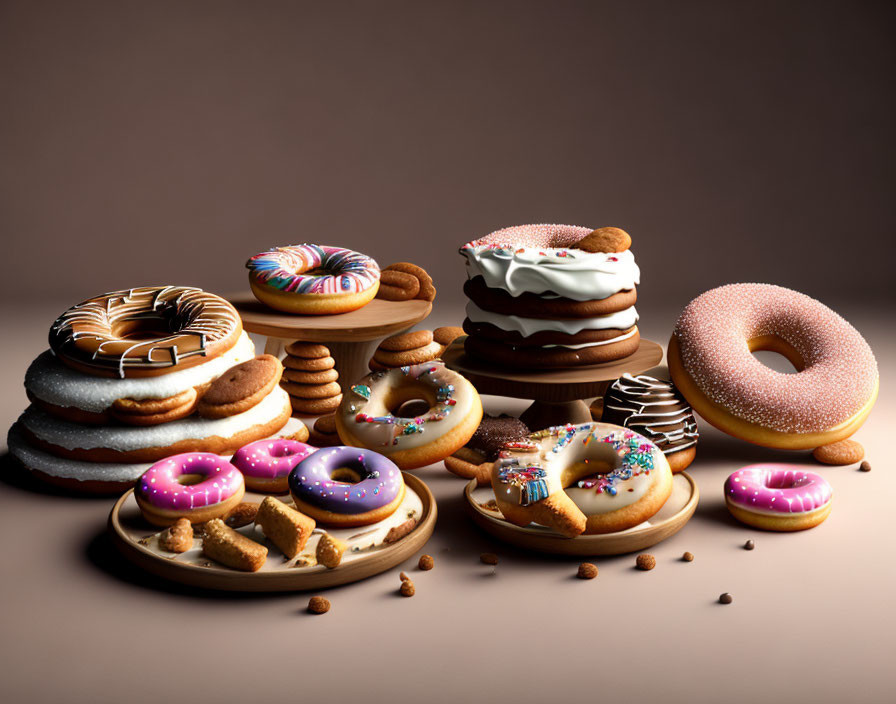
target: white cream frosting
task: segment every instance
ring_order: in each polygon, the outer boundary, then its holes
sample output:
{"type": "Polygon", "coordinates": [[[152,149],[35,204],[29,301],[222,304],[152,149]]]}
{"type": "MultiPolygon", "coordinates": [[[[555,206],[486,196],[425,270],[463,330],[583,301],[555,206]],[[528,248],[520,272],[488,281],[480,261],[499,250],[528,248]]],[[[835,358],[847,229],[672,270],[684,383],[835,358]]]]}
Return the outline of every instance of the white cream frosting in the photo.
{"type": "Polygon", "coordinates": [[[555,348],[582,349],[592,347],[597,347],[620,342],[630,338],[639,332],[636,328],[629,332],[611,339],[602,341],[568,345],[554,344],[543,345],[542,348],[555,348]]]}
{"type": "Polygon", "coordinates": [[[577,301],[603,299],[622,291],[631,289],[640,282],[640,272],[631,250],[612,253],[594,253],[571,249],[521,247],[515,249],[482,245],[465,247],[461,251],[467,259],[467,272],[469,277],[482,276],[487,287],[502,289],[514,296],[527,292],[538,294],[549,292],[577,301]]]}
{"type": "Polygon", "coordinates": [[[266,425],[290,407],[289,395],[277,385],[262,401],[248,411],[226,418],[210,420],[193,415],[186,418],[158,425],[145,427],[129,426],[89,426],[72,423],[53,416],[33,406],[29,407],[18,419],[35,437],[47,443],[70,450],[103,448],[125,452],[147,448],[164,447],[186,440],[201,439],[215,436],[228,438],[258,425],[266,425]]]}
{"type": "Polygon", "coordinates": [[[514,331],[525,337],[546,331],[559,332],[574,336],[583,330],[628,329],[635,325],[640,318],[634,306],[608,315],[573,319],[543,319],[501,314],[484,310],[471,300],[466,307],[466,317],[473,322],[489,323],[505,331],[514,331]]]}
{"type": "Polygon", "coordinates": [[[25,376],[25,387],[33,395],[44,402],[61,407],[72,407],[91,412],[98,413],[108,409],[117,399],[128,398],[139,400],[167,398],[212,381],[236,364],[249,360],[255,356],[255,346],[244,331],[235,345],[225,353],[207,362],[185,369],[152,377],[136,378],[112,378],[91,376],[77,371],[63,364],[48,350],[39,355],[31,364],[25,376]]]}

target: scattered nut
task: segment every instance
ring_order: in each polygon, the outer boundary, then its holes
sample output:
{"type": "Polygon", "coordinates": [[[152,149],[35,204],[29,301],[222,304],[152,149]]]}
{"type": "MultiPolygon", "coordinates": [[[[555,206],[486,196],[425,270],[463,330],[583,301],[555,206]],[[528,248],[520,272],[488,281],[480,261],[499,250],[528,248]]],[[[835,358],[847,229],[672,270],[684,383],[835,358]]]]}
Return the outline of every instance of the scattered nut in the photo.
{"type": "Polygon", "coordinates": [[[870,463],[866,460],[863,460],[860,465],[859,470],[863,472],[869,472],[871,471],[871,467],[870,463]]]}
{"type": "Polygon", "coordinates": [[[411,533],[416,526],[417,522],[417,518],[410,518],[399,525],[391,527],[384,539],[385,543],[390,544],[396,542],[407,535],[411,533]]]}
{"type": "Polygon", "coordinates": [[[752,550],[755,548],[755,544],[753,540],[749,538],[745,543],[743,547],[746,550],[752,550]]]}
{"type": "Polygon", "coordinates": [[[400,577],[400,581],[404,582],[406,581],[410,581],[410,577],[406,573],[402,571],[399,576],[400,577]]]}
{"type": "Polygon", "coordinates": [[[409,579],[401,581],[400,594],[405,597],[409,597],[414,596],[415,592],[415,586],[413,582],[409,579]]]}
{"type": "Polygon", "coordinates": [[[424,554],[419,559],[418,563],[418,567],[420,570],[427,571],[433,569],[434,565],[434,559],[432,556],[424,554]]]}
{"type": "Polygon", "coordinates": [[[685,552],[684,552],[682,556],[682,560],[686,562],[691,562],[694,560],[694,556],[692,552],[687,551],[685,552]]]}
{"type": "Polygon", "coordinates": [[[637,556],[636,561],[636,567],[641,570],[652,570],[656,565],[656,560],[654,556],[650,554],[645,553],[637,556]]]}
{"type": "Polygon", "coordinates": [[[315,614],[322,614],[328,612],[331,606],[329,600],[320,596],[315,596],[310,598],[308,605],[308,612],[315,614]]]}
{"type": "Polygon", "coordinates": [[[718,599],[719,603],[724,604],[730,604],[733,602],[733,598],[731,594],[726,592],[721,594],[718,599]]]}
{"type": "Polygon", "coordinates": [[[577,577],[581,579],[592,579],[596,578],[598,574],[598,567],[592,563],[586,563],[588,562],[579,564],[577,573],[577,577]]]}
{"type": "Polygon", "coordinates": [[[480,560],[483,564],[490,565],[497,565],[499,561],[497,555],[493,553],[482,553],[480,556],[480,560]]]}
{"type": "Polygon", "coordinates": [[[339,565],[348,546],[345,542],[326,533],[319,540],[316,550],[316,559],[319,564],[322,564],[329,569],[333,569],[339,565]]]}

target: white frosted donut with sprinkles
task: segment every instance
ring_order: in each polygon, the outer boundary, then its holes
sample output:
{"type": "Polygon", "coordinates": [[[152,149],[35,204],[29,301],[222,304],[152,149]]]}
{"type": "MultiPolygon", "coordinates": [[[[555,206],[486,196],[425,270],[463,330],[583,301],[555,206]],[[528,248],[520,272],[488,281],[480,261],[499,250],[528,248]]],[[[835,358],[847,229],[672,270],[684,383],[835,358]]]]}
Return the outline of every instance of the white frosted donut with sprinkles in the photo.
{"type": "Polygon", "coordinates": [[[862,424],[876,401],[879,383],[876,360],[868,344],[854,327],[824,304],[798,292],[768,284],[732,284],[710,290],[692,301],[679,317],[669,345],[668,364],[673,381],[696,412],[724,432],[759,445],[788,449],[811,449],[850,437],[862,424]],[[790,375],[772,370],[751,355],[754,350],[776,351],[789,359],[798,372],[790,375]]]}
{"type": "Polygon", "coordinates": [[[775,464],[758,464],[745,467],[731,474],[726,481],[724,489],[726,504],[733,516],[743,523],[766,530],[781,531],[796,531],[811,528],[823,522],[830,514],[833,494],[830,484],[821,475],[791,466],[775,464]]]}
{"type": "Polygon", "coordinates": [[[449,369],[440,360],[368,374],[345,394],[335,417],[338,434],[345,444],[370,449],[385,455],[402,469],[410,469],[441,461],[465,445],[476,431],[482,418],[482,405],[476,389],[461,375],[449,369]],[[427,407],[408,415],[404,408],[409,401],[427,407]]]}
{"type": "Polygon", "coordinates": [[[374,259],[358,252],[342,248],[313,244],[303,244],[277,247],[253,256],[246,262],[251,289],[258,300],[272,308],[286,312],[308,315],[322,315],[348,312],[362,307],[375,297],[379,286],[380,268],[374,259]]]}

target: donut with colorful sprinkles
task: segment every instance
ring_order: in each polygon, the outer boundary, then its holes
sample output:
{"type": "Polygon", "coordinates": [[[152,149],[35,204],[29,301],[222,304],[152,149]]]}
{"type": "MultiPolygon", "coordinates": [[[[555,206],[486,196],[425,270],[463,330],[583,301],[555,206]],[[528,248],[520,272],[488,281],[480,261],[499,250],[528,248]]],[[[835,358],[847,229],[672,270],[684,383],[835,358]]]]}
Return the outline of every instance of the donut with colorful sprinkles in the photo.
{"type": "Polygon", "coordinates": [[[380,268],[374,259],[358,252],[342,248],[313,244],[302,244],[276,247],[253,256],[246,263],[249,273],[250,287],[258,300],[271,308],[285,312],[306,315],[325,315],[349,312],[365,305],[375,297],[380,284],[380,268]]]}
{"type": "Polygon", "coordinates": [[[628,429],[600,422],[552,427],[532,434],[525,441],[506,443],[492,469],[491,480],[498,508],[507,520],[515,525],[526,526],[533,522],[551,528],[568,538],[583,534],[601,534],[621,531],[641,524],[660,510],[672,492],[672,473],[662,451],[645,437],[628,429]]]}
{"type": "Polygon", "coordinates": [[[394,513],[404,498],[405,486],[401,471],[387,458],[373,451],[347,446],[337,446],[319,450],[304,459],[295,466],[288,476],[289,490],[298,510],[325,525],[345,527],[368,525],[383,520],[394,513]]]}
{"type": "Polygon", "coordinates": [[[727,507],[736,519],[746,524],[760,529],[785,532],[804,530],[818,525],[829,516],[832,506],[832,489],[828,481],[818,474],[782,464],[755,464],[743,468],[731,474],[725,482],[724,492],[727,507]]]}
{"type": "Polygon", "coordinates": [[[166,527],[172,525],[180,518],[187,518],[192,524],[201,523],[225,516],[240,503],[244,495],[245,487],[243,476],[235,466],[219,455],[203,452],[189,452],[168,457],[152,465],[137,481],[134,492],[137,503],[145,519],[153,525],[166,527]]]}
{"type": "Polygon", "coordinates": [[[441,360],[370,373],[352,386],[344,396],[336,415],[337,431],[344,444],[371,449],[387,456],[402,469],[413,469],[444,460],[466,444],[479,426],[483,412],[479,396],[472,384],[459,374],[448,369],[441,360]]]}

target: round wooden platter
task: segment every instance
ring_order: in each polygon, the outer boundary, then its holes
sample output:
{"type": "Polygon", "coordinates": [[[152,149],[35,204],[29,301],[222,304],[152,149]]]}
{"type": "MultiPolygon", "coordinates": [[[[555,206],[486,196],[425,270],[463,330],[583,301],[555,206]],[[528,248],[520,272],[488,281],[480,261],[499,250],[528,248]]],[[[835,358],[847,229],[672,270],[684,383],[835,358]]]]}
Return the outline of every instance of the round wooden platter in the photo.
{"type": "Polygon", "coordinates": [[[460,373],[472,383],[480,393],[534,400],[532,404],[520,417],[533,430],[570,422],[578,424],[592,420],[587,405],[581,400],[602,395],[610,383],[625,373],[638,374],[657,366],[663,359],[663,348],[655,342],[642,338],[638,350],[626,358],[602,364],[561,369],[533,370],[521,370],[497,366],[471,357],[464,352],[464,338],[458,338],[446,349],[442,357],[448,367],[460,373]]]}
{"type": "Polygon", "coordinates": [[[635,552],[657,544],[679,531],[694,514],[699,498],[699,493],[696,483],[685,471],[673,476],[673,491],[663,508],[645,523],[617,533],[578,536],[574,538],[567,538],[545,527],[534,524],[526,527],[517,526],[506,521],[500,512],[482,506],[495,496],[490,486],[477,487],[476,480],[472,480],[465,488],[464,494],[467,509],[474,522],[485,531],[504,541],[523,548],[552,554],[586,556],[613,555],[635,552]]]}
{"type": "Polygon", "coordinates": [[[298,315],[277,311],[262,304],[248,291],[227,296],[239,313],[246,331],[268,337],[265,352],[280,357],[285,344],[296,340],[323,343],[328,346],[341,378],[350,384],[359,379],[369,371],[367,364],[381,339],[407,329],[428,317],[432,309],[432,303],[424,300],[390,301],[376,298],[357,310],[342,314],[317,316],[298,315]]]}
{"type": "MultiPolygon", "coordinates": [[[[251,525],[240,530],[266,546],[269,552],[266,563],[259,571],[252,573],[235,570],[210,561],[200,553],[200,541],[197,537],[194,549],[180,555],[160,551],[154,538],[160,530],[144,522],[131,489],[119,499],[110,513],[108,528],[114,542],[124,557],[148,572],[176,582],[207,589],[260,592],[269,591],[299,591],[325,588],[358,581],[393,568],[419,551],[432,535],[437,515],[436,502],[427,485],[417,477],[404,473],[407,490],[405,499],[395,514],[375,525],[326,531],[350,544],[340,565],[332,569],[319,565],[298,568],[295,564],[304,555],[313,555],[318,535],[314,534],[299,557],[289,561],[251,525]],[[380,534],[405,521],[409,509],[418,510],[418,522],[410,533],[397,541],[388,545],[381,543],[367,550],[371,540],[378,540],[380,534]],[[365,548],[357,552],[351,550],[353,546],[365,548]]],[[[266,495],[247,492],[243,501],[260,502],[266,495]]]]}

